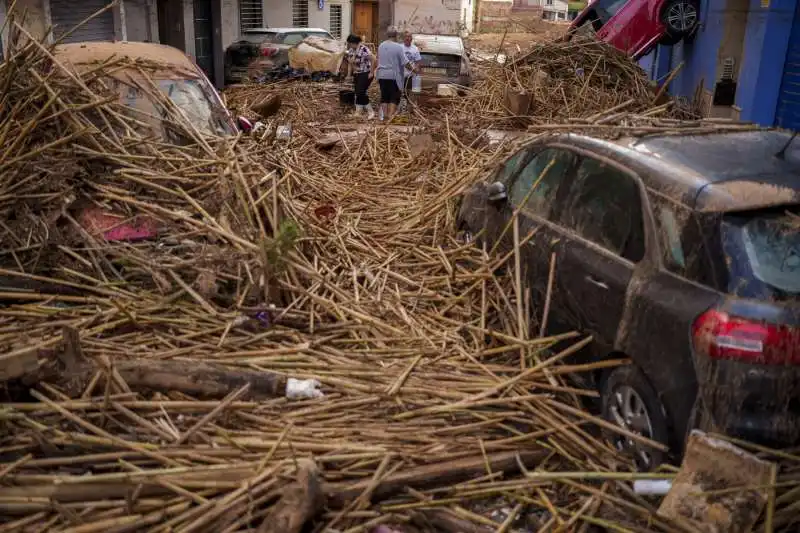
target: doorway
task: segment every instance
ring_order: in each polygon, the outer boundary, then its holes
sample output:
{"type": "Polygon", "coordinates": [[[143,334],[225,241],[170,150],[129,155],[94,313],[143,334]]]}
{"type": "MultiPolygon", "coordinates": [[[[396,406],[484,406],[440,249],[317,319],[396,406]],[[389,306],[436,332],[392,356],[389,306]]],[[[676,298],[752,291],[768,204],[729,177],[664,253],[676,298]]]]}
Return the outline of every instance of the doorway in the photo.
{"type": "Polygon", "coordinates": [[[185,51],[185,34],[183,24],[183,11],[181,3],[174,0],[157,0],[157,12],[159,39],[160,43],[185,51]]]}
{"type": "Polygon", "coordinates": [[[205,73],[210,79],[214,79],[213,27],[212,14],[212,4],[211,0],[194,0],[194,22],[195,44],[195,60],[197,64],[205,73]]]}
{"type": "Polygon", "coordinates": [[[378,35],[378,3],[369,1],[360,1],[356,0],[353,5],[353,33],[363,38],[365,42],[377,45],[378,35]]]}

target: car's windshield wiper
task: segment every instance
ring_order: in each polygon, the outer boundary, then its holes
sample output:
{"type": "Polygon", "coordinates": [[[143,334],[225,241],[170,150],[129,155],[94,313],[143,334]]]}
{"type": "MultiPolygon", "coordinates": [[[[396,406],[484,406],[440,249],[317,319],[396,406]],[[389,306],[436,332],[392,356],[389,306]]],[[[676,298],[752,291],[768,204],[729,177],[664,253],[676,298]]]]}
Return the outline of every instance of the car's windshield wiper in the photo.
{"type": "Polygon", "coordinates": [[[788,141],[786,143],[779,152],[775,154],[775,158],[776,157],[780,159],[785,160],[785,154],[787,150],[797,135],[798,131],[794,131],[788,141]]]}

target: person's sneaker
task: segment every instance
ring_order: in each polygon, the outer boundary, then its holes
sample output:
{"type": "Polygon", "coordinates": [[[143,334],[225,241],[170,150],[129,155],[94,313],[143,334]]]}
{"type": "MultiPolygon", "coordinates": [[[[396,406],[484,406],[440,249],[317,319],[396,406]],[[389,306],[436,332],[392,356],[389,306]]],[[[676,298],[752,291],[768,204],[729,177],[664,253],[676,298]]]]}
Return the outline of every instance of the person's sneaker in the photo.
{"type": "Polygon", "coordinates": [[[369,120],[373,120],[375,117],[375,113],[371,106],[368,106],[367,109],[367,119],[369,120]]]}

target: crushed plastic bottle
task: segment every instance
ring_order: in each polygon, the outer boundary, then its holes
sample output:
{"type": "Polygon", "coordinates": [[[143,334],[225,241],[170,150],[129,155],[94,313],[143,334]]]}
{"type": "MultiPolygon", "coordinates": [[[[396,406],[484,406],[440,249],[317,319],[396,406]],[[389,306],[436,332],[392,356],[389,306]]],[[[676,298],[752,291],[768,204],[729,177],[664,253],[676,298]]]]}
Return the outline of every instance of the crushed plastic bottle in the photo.
{"type": "Polygon", "coordinates": [[[314,379],[301,380],[293,378],[288,378],[285,391],[285,397],[290,400],[313,399],[321,398],[325,395],[319,388],[321,384],[318,380],[314,379]]]}

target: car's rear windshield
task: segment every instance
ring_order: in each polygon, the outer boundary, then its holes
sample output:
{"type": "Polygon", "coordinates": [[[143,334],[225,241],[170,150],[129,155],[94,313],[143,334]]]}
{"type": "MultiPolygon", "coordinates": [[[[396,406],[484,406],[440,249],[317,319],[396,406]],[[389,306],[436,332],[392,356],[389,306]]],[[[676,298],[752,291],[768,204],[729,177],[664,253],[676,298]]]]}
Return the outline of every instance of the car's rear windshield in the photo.
{"type": "Polygon", "coordinates": [[[722,228],[723,240],[731,276],[732,291],[742,296],[757,296],[747,293],[754,290],[759,293],[758,285],[768,288],[775,296],[786,295],[794,297],[800,295],[800,207],[779,208],[751,213],[738,213],[726,215],[723,220],[722,228]]]}
{"type": "Polygon", "coordinates": [[[319,37],[328,39],[332,39],[333,37],[329,34],[325,32],[306,32],[306,35],[310,37],[312,36],[315,37],[319,37]]]}
{"type": "Polygon", "coordinates": [[[442,64],[460,64],[461,58],[460,56],[448,54],[422,53],[420,54],[422,61],[422,65],[429,65],[433,63],[442,64]]]}
{"type": "Polygon", "coordinates": [[[242,40],[255,44],[268,43],[275,43],[275,39],[277,38],[278,34],[274,32],[247,32],[242,35],[242,40]]]}
{"type": "Polygon", "coordinates": [[[307,37],[312,36],[326,38],[332,38],[330,34],[326,32],[319,32],[298,31],[294,32],[284,32],[280,33],[272,32],[251,32],[243,34],[243,40],[256,44],[276,44],[295,45],[302,41],[307,37]]]}

